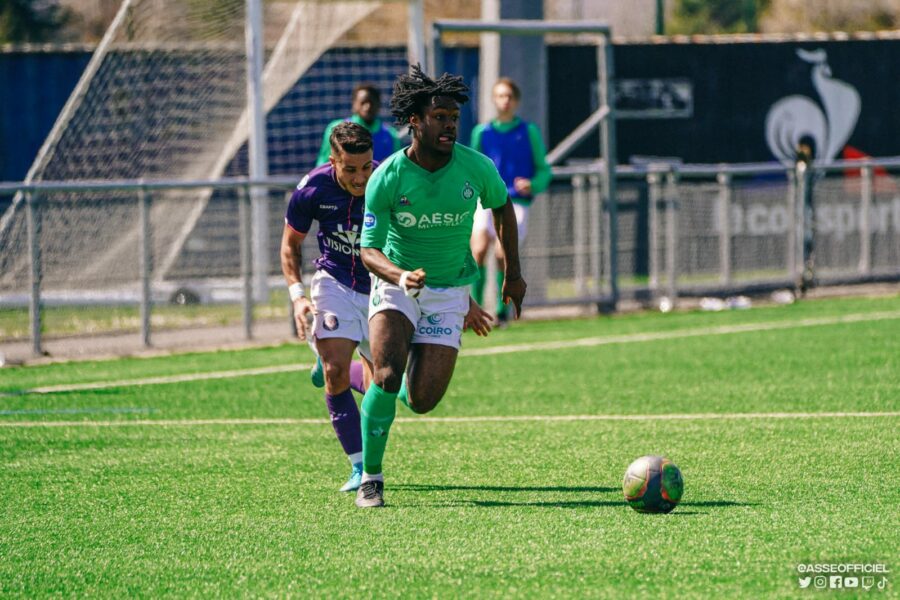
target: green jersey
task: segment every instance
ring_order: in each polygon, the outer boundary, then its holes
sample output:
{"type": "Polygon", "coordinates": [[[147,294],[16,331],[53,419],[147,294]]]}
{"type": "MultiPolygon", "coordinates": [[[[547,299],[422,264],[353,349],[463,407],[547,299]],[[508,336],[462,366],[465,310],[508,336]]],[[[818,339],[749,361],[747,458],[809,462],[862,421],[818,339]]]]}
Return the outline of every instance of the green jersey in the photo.
{"type": "Polygon", "coordinates": [[[486,209],[502,207],[507,201],[506,187],[492,161],[481,153],[456,143],[450,162],[436,172],[427,171],[408,158],[405,149],[393,154],[376,169],[368,183],[361,247],[381,249],[390,261],[404,270],[425,269],[427,285],[435,289],[467,285],[478,278],[478,270],[470,250],[470,242],[477,203],[486,209]]]}

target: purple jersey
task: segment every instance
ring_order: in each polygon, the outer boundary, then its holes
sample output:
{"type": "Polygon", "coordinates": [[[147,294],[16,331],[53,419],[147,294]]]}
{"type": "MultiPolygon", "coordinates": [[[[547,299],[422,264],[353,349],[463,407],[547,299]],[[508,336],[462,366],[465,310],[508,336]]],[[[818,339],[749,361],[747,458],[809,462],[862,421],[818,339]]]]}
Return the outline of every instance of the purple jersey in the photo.
{"type": "Polygon", "coordinates": [[[315,262],[316,268],[326,271],[342,284],[359,293],[368,294],[370,290],[370,276],[360,258],[360,239],[365,201],[364,197],[355,197],[341,187],[330,164],[326,164],[312,170],[298,185],[290,199],[285,219],[286,224],[299,233],[307,234],[314,220],[319,222],[317,238],[321,256],[315,262]]]}

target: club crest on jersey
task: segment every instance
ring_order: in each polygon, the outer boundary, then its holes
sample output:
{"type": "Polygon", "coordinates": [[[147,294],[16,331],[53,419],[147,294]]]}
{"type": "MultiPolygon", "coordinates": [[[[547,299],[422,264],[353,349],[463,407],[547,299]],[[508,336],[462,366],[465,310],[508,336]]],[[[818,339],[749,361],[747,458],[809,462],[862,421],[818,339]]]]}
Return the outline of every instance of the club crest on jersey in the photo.
{"type": "Polygon", "coordinates": [[[371,228],[375,226],[376,222],[376,218],[374,214],[370,213],[366,213],[364,217],[364,226],[367,228],[371,228]]]}
{"type": "Polygon", "coordinates": [[[323,326],[325,330],[329,331],[333,331],[337,329],[339,325],[338,319],[336,315],[329,313],[324,316],[323,326]]]}
{"type": "Polygon", "coordinates": [[[402,195],[399,199],[398,203],[400,207],[401,206],[410,206],[411,202],[410,201],[406,195],[402,195]]]}
{"type": "Polygon", "coordinates": [[[471,200],[475,195],[475,190],[467,180],[464,187],[462,191],[462,195],[465,200],[471,200]]]}

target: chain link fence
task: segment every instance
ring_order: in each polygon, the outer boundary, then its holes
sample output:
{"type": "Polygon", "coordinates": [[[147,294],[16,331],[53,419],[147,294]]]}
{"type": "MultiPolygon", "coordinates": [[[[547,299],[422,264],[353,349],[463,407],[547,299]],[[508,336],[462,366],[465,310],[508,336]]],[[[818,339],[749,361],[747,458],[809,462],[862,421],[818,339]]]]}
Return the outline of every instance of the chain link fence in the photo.
{"type": "MultiPolygon", "coordinates": [[[[619,167],[616,216],[603,196],[602,164],[557,168],[553,185],[531,205],[527,238],[522,241],[520,253],[529,290],[525,306],[595,305],[612,309],[621,298],[652,299],[692,296],[720,296],[806,286],[900,280],[900,158],[817,166],[803,172],[778,165],[651,165],[645,168],[619,167]],[[615,248],[609,243],[613,226],[618,234],[615,248]]],[[[0,349],[26,344],[31,354],[41,355],[46,340],[116,335],[149,348],[158,334],[183,331],[189,337],[231,326],[249,340],[262,323],[275,324],[290,336],[290,307],[280,271],[279,252],[284,213],[295,178],[275,177],[251,182],[244,178],[189,182],[133,181],[0,184],[0,195],[24,194],[17,217],[0,227],[0,349]],[[265,293],[253,289],[253,222],[250,197],[267,198],[267,243],[270,267],[265,293]],[[195,200],[199,189],[208,199],[199,216],[174,225],[170,216],[195,200]]],[[[318,250],[313,230],[303,246],[304,279],[309,279],[318,250]]]]}

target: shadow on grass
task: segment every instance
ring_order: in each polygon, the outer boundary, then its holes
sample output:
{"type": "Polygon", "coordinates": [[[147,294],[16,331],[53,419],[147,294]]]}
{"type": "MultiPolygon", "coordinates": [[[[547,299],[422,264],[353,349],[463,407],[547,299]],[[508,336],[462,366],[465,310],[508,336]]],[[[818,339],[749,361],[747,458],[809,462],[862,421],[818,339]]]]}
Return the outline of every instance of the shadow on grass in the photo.
{"type": "MultiPolygon", "coordinates": [[[[458,501],[440,502],[426,504],[430,506],[463,507],[468,506],[486,508],[519,507],[557,508],[564,508],[623,507],[628,505],[624,500],[591,500],[569,501],[514,502],[490,500],[479,500],[463,499],[458,501]]],[[[708,513],[699,511],[679,510],[683,507],[738,507],[757,506],[753,503],[743,503],[728,501],[700,501],[698,502],[681,502],[673,514],[691,515],[708,513]]]]}
{"type": "Polygon", "coordinates": [[[589,492],[600,493],[622,491],[618,488],[597,486],[497,486],[487,485],[483,486],[475,485],[442,485],[420,484],[392,484],[391,489],[410,491],[487,491],[510,492],[589,492]]]}
{"type": "MultiPolygon", "coordinates": [[[[463,500],[466,504],[485,507],[507,507],[524,506],[558,508],[569,508],[611,506],[623,506],[627,504],[624,499],[612,501],[605,500],[564,501],[530,502],[513,502],[482,500],[463,500]]],[[[752,506],[755,504],[726,501],[707,501],[691,502],[680,502],[678,507],[735,507],[752,506]]]]}

